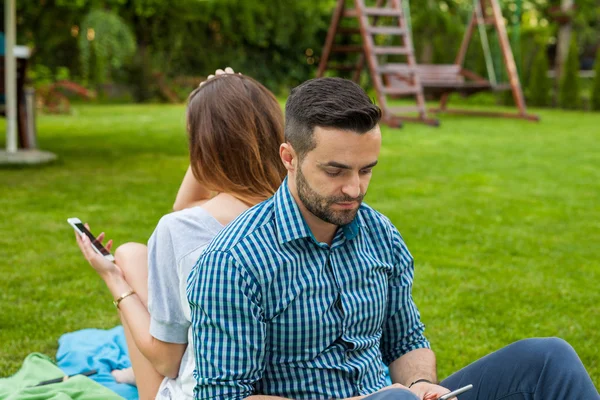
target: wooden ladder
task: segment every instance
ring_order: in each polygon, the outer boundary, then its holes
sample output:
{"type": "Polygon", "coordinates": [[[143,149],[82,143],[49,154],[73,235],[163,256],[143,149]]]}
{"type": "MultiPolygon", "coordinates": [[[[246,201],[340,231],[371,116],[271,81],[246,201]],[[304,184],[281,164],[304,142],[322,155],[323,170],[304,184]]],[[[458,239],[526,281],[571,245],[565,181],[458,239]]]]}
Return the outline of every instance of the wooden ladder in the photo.
{"type": "Polygon", "coordinates": [[[316,76],[323,77],[327,69],[354,71],[353,80],[358,83],[366,59],[379,104],[383,112],[383,122],[392,127],[400,127],[403,121],[409,121],[420,122],[435,126],[439,125],[438,120],[427,116],[426,106],[420,78],[416,71],[416,62],[411,35],[407,23],[400,0],[377,0],[373,6],[365,6],[365,0],[350,0],[355,4],[353,9],[346,9],[346,0],[339,0],[334,11],[316,76]],[[354,65],[330,63],[330,57],[332,53],[352,53],[360,53],[358,60],[354,65]],[[416,106],[408,107],[389,107],[387,96],[401,97],[414,96],[416,101],[416,106]],[[396,46],[380,46],[375,44],[374,35],[387,35],[400,37],[401,44],[396,46]],[[362,41],[362,45],[340,45],[335,43],[338,35],[360,34],[362,41]],[[406,57],[406,63],[392,63],[380,62],[379,56],[398,55],[406,57]],[[343,18],[358,18],[359,28],[351,28],[339,26],[343,18]],[[387,76],[394,76],[402,80],[406,83],[400,88],[395,88],[387,85],[387,76]],[[385,16],[387,20],[398,21],[390,25],[376,25],[380,18],[385,16]]]}

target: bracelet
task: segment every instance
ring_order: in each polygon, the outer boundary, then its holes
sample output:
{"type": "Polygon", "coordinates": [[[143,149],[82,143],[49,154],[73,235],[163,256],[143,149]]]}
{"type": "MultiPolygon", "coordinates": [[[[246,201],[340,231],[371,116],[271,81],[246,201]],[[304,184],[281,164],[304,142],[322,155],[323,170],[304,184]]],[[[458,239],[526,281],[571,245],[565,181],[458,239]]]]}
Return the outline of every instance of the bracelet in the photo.
{"type": "Polygon", "coordinates": [[[123,294],[119,297],[113,301],[113,303],[117,309],[119,309],[119,305],[121,301],[127,297],[136,293],[133,289],[123,294]]]}
{"type": "Polygon", "coordinates": [[[431,384],[433,384],[434,383],[427,379],[419,379],[411,383],[408,387],[409,388],[410,388],[414,385],[418,383],[425,382],[431,384]]]}

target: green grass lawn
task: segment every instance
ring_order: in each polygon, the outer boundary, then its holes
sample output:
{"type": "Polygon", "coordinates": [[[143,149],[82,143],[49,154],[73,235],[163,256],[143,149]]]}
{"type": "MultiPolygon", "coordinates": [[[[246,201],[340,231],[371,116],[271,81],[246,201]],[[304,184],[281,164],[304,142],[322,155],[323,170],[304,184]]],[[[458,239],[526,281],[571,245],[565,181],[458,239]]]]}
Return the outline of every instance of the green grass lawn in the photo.
{"type": "MultiPolygon", "coordinates": [[[[499,347],[525,337],[558,336],[570,342],[578,352],[596,385],[600,386],[600,126],[600,114],[553,111],[541,111],[542,123],[510,120],[443,116],[440,129],[411,124],[401,130],[383,129],[383,149],[366,201],[391,218],[402,234],[416,260],[415,298],[438,358],[440,378],[499,347]]],[[[73,216],[89,222],[94,232],[106,231],[119,244],[129,241],[146,242],[159,218],[169,211],[188,162],[183,106],[135,105],[131,106],[77,106],[72,116],[40,116],[38,126],[40,147],[58,154],[59,162],[39,168],[0,168],[0,377],[15,373],[26,354],[36,351],[55,356],[58,338],[64,333],[89,327],[110,328],[119,323],[111,298],[102,281],[82,259],[66,219],[73,216]]]]}

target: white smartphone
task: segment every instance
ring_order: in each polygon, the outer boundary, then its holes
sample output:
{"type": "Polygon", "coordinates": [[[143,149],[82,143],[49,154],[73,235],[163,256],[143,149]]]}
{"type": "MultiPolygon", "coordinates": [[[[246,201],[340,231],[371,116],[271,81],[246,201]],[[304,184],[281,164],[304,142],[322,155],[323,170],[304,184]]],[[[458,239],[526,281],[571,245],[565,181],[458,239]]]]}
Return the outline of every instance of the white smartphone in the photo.
{"type": "Polygon", "coordinates": [[[468,385],[451,392],[441,396],[436,400],[448,400],[454,398],[463,393],[473,388],[473,386],[474,385],[470,384],[468,385]]]}
{"type": "Polygon", "coordinates": [[[68,218],[67,222],[82,236],[87,236],[90,240],[94,249],[97,253],[101,255],[108,260],[112,262],[115,260],[113,256],[97,239],[83,224],[80,219],[76,218],[68,218]]]}

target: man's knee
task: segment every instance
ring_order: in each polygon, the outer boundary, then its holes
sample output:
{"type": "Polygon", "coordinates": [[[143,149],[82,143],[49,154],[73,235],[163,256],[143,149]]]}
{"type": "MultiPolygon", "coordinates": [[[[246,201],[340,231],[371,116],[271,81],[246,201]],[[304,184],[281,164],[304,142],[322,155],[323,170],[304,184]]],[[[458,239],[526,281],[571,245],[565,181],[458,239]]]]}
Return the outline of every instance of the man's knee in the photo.
{"type": "Polygon", "coordinates": [[[127,267],[132,261],[147,257],[147,249],[145,245],[138,243],[133,242],[129,242],[122,245],[117,248],[114,255],[116,264],[123,269],[126,269],[127,267]]]}
{"type": "Polygon", "coordinates": [[[517,343],[523,342],[530,351],[539,356],[548,357],[563,357],[574,353],[574,350],[570,344],[563,339],[556,337],[551,337],[547,338],[532,338],[523,340],[517,343]]]}
{"type": "Polygon", "coordinates": [[[575,351],[571,345],[563,339],[554,337],[548,338],[534,338],[521,340],[515,343],[517,354],[522,354],[522,361],[529,362],[530,365],[544,366],[549,364],[567,364],[572,361],[578,361],[579,359],[575,351]]]}

